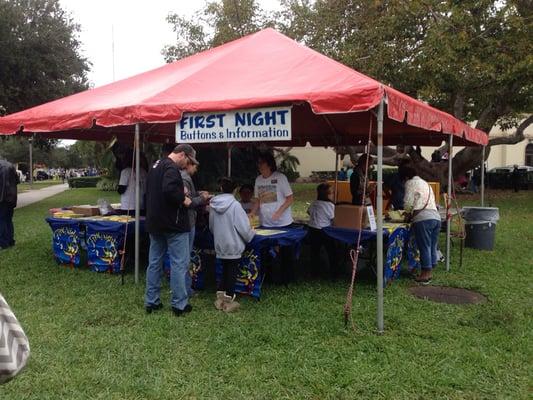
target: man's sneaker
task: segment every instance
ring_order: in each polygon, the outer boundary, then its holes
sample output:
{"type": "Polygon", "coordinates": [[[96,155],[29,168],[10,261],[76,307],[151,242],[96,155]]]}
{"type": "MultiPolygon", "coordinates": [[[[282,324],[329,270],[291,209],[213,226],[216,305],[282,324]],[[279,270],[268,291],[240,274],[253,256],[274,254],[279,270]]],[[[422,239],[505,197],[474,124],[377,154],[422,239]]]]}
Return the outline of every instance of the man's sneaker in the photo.
{"type": "Polygon", "coordinates": [[[223,310],[224,300],[225,292],[223,291],[217,291],[216,294],[216,299],[214,303],[216,309],[219,310],[223,310]]]}
{"type": "Polygon", "coordinates": [[[163,304],[161,303],[154,305],[149,305],[145,306],[145,309],[147,313],[152,313],[152,311],[156,311],[161,309],[163,306],[163,304]]]}
{"type": "Polygon", "coordinates": [[[177,316],[181,316],[192,311],[192,306],[189,304],[187,304],[183,310],[173,307],[172,308],[173,313],[177,316]]]}
{"type": "Polygon", "coordinates": [[[236,301],[235,300],[236,296],[234,295],[232,296],[224,295],[223,302],[223,311],[226,312],[233,312],[237,310],[240,306],[240,304],[236,301]]]}

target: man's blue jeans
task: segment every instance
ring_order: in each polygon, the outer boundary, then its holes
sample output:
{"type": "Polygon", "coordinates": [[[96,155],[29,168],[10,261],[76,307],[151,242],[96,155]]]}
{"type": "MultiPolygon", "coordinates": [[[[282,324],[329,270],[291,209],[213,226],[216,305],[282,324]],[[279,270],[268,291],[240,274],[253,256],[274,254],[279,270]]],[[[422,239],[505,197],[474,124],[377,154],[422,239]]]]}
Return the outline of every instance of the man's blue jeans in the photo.
{"type": "Polygon", "coordinates": [[[186,281],[186,274],[188,274],[189,250],[189,232],[183,233],[174,233],[150,234],[149,264],[146,273],[146,283],[145,306],[154,306],[161,303],[160,297],[161,279],[163,264],[163,259],[168,249],[171,269],[170,274],[170,284],[172,293],[171,298],[171,307],[183,310],[188,303],[188,293],[186,281]]]}
{"type": "MultiPolygon", "coordinates": [[[[195,227],[191,227],[191,229],[189,233],[189,249],[188,268],[189,268],[191,260],[190,256],[193,250],[194,245],[195,231],[195,227]]],[[[189,269],[188,269],[186,276],[186,280],[187,290],[188,296],[191,297],[194,291],[193,292],[192,285],[192,278],[189,269]]]]}
{"type": "Polygon", "coordinates": [[[437,265],[438,259],[437,253],[438,239],[441,226],[441,221],[432,219],[413,223],[411,228],[414,232],[416,241],[420,253],[421,269],[431,269],[437,265]]]}

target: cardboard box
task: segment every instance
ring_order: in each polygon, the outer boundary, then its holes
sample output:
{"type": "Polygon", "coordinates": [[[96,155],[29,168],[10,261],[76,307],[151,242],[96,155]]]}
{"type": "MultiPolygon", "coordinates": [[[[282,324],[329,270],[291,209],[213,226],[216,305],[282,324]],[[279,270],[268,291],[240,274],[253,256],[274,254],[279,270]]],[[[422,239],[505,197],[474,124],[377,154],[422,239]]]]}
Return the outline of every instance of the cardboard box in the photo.
{"type": "Polygon", "coordinates": [[[85,216],[95,216],[100,215],[100,211],[98,206],[82,205],[80,206],[76,206],[72,207],[72,211],[76,214],[81,214],[85,216]]]}
{"type": "Polygon", "coordinates": [[[361,229],[361,224],[364,230],[369,227],[369,222],[366,208],[365,206],[347,205],[344,204],[340,205],[335,205],[335,215],[333,223],[333,226],[338,227],[352,229],[361,229]],[[362,224],[359,223],[362,221],[362,224]]]}

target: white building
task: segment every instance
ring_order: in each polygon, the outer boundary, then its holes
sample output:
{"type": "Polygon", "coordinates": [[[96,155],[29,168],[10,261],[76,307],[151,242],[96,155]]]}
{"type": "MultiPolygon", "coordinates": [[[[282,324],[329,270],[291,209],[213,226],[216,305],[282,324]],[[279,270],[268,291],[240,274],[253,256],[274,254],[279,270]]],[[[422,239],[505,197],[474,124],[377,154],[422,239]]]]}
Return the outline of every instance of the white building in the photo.
{"type": "MultiPolygon", "coordinates": [[[[512,145],[502,145],[492,146],[490,150],[490,154],[487,161],[488,169],[507,166],[518,165],[526,165],[533,166],[533,127],[529,126],[525,132],[526,139],[519,143],[512,145]]],[[[312,175],[312,171],[335,171],[335,153],[332,148],[316,147],[312,147],[308,145],[304,148],[292,148],[291,153],[299,159],[300,163],[298,170],[301,177],[308,177],[312,175]]],[[[422,147],[422,155],[428,159],[431,159],[431,153],[436,149],[433,147],[422,147]]],[[[511,133],[502,131],[498,128],[494,128],[491,132],[491,137],[494,137],[511,133]]],[[[463,147],[454,147],[454,153],[458,152],[463,147]]],[[[346,156],[345,160],[350,159],[346,156]]]]}

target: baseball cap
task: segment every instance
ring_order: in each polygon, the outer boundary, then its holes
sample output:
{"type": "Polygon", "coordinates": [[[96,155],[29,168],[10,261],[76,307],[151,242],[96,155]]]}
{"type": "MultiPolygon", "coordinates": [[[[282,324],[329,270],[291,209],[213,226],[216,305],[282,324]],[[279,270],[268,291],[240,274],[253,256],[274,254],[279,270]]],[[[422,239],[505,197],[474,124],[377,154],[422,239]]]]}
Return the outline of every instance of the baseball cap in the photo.
{"type": "Polygon", "coordinates": [[[193,164],[198,165],[199,165],[199,163],[196,158],[196,152],[193,147],[188,144],[179,144],[174,148],[173,153],[177,153],[184,152],[187,157],[193,164]]]}

